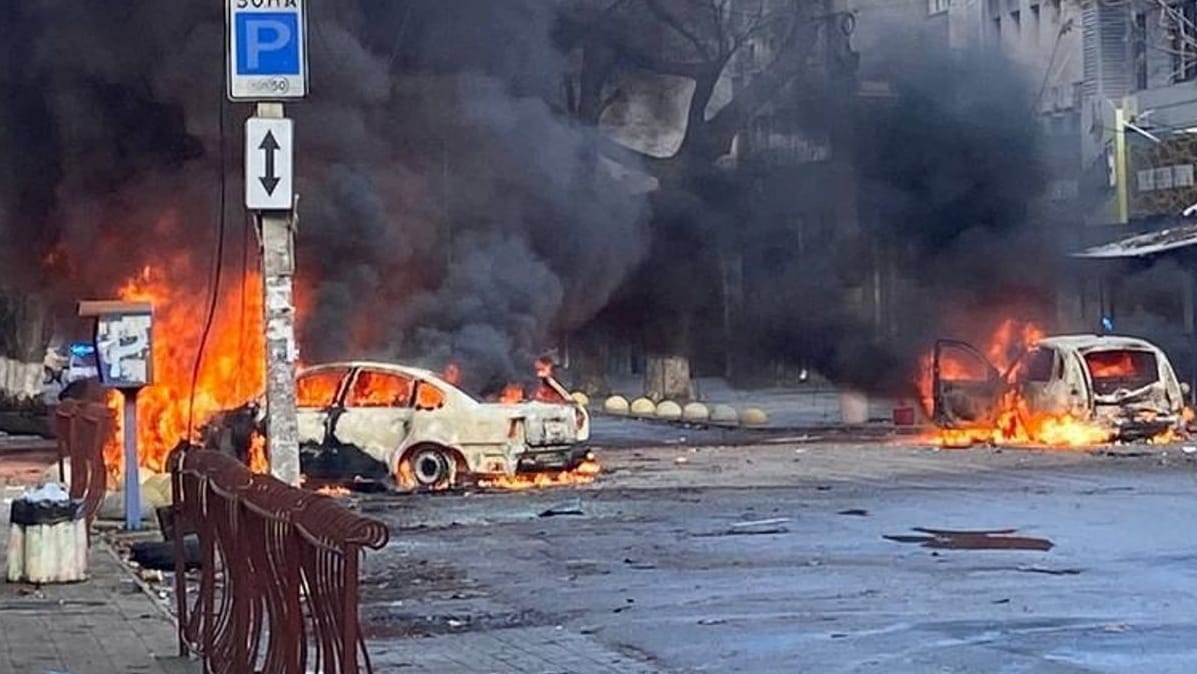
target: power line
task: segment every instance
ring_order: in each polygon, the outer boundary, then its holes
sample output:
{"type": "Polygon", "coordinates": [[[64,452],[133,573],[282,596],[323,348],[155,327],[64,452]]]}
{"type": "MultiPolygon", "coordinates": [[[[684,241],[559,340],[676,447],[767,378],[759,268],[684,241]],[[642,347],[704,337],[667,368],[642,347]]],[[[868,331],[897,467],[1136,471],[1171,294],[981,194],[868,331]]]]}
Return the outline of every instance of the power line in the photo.
{"type": "MultiPolygon", "coordinates": [[[[225,92],[227,72],[223,67],[218,98],[218,127],[219,131],[218,150],[219,159],[218,196],[219,213],[217,239],[209,283],[210,297],[203,330],[194,361],[191,379],[186,440],[190,443],[194,429],[194,406],[197,383],[208,338],[214,321],[219,295],[223,264],[226,222],[227,184],[226,156],[225,92]]],[[[225,52],[228,47],[226,34],[225,52]]]]}

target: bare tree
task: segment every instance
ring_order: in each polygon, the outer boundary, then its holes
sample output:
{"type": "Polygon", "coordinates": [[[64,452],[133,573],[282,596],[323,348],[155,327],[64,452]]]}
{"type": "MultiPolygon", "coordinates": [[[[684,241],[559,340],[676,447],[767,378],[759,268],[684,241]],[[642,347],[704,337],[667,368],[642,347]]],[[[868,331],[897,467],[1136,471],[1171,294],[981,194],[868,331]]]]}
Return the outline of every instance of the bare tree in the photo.
{"type": "MultiPolygon", "coordinates": [[[[679,194],[672,203],[697,203],[695,182],[717,172],[716,161],[732,152],[734,138],[768,105],[818,71],[812,64],[820,44],[820,32],[826,28],[829,4],[821,0],[574,0],[563,3],[563,40],[576,57],[578,66],[565,86],[566,108],[583,124],[598,126],[604,115],[626,99],[629,79],[645,74],[678,78],[692,83],[688,101],[683,101],[683,124],[676,150],[664,157],[608,140],[601,151],[606,158],[649,172],[660,187],[658,194],[679,194]],[[742,65],[749,76],[726,97],[730,66],[742,65]]],[[[687,357],[691,316],[683,309],[671,314],[666,336],[649,341],[644,392],[654,398],[685,398],[691,396],[690,365],[687,357]]],[[[593,388],[603,388],[595,379],[595,371],[606,365],[600,362],[586,369],[593,388]]]]}

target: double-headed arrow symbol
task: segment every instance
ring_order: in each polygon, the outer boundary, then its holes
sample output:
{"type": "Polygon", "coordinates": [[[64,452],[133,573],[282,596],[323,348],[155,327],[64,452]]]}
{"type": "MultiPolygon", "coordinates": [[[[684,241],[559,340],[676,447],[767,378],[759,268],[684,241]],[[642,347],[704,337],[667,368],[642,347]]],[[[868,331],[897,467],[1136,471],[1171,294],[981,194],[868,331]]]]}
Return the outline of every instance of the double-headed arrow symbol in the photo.
{"type": "Polygon", "coordinates": [[[275,154],[281,147],[273,135],[272,131],[268,131],[262,142],[258,147],[265,152],[265,177],[258,178],[268,195],[272,196],[275,189],[280,181],[275,172],[275,154]]]}

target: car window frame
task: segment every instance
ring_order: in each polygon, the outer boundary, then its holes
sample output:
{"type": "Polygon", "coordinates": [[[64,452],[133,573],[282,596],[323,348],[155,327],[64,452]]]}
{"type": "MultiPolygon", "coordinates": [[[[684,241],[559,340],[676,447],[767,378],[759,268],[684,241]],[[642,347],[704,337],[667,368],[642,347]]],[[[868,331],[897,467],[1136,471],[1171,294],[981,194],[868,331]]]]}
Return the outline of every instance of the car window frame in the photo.
{"type": "Polygon", "coordinates": [[[349,378],[355,372],[354,368],[341,365],[318,368],[300,373],[296,378],[296,405],[297,409],[327,410],[336,408],[341,404],[349,378]],[[301,405],[298,397],[299,381],[305,377],[315,376],[338,371],[343,371],[339,379],[331,400],[325,406],[305,406],[301,405]]]}
{"type": "Polygon", "coordinates": [[[346,381],[340,396],[340,406],[346,409],[379,410],[415,410],[416,389],[421,380],[405,373],[395,372],[380,368],[364,367],[353,368],[351,376],[346,381]],[[411,387],[406,404],[401,406],[391,405],[365,406],[355,406],[350,404],[354,387],[362,373],[369,373],[406,379],[411,382],[411,387]]]}

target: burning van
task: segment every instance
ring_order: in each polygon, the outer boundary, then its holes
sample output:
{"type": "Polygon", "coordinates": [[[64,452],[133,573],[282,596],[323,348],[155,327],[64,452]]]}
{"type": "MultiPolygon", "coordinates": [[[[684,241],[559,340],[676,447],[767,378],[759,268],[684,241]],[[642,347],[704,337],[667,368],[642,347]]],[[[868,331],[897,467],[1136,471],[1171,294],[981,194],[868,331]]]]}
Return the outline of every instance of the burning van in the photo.
{"type": "Polygon", "coordinates": [[[1080,446],[1113,441],[1158,440],[1171,438],[1183,427],[1186,413],[1184,399],[1189,387],[1180,383],[1166,354],[1153,344],[1138,338],[1104,335],[1067,335],[1036,338],[1003,372],[975,347],[963,342],[942,339],[935,344],[932,366],[933,422],[945,432],[945,440],[953,445],[974,441],[1080,446]]]}
{"type": "MultiPolygon", "coordinates": [[[[523,473],[573,470],[588,460],[589,416],[551,375],[544,372],[533,400],[513,402],[480,402],[434,372],[393,364],[374,362],[345,362],[319,365],[302,370],[297,379],[298,428],[301,451],[301,469],[305,476],[319,480],[392,479],[403,490],[432,490],[449,488],[466,481],[498,481],[523,473]]],[[[208,434],[227,432],[219,446],[251,444],[260,448],[264,418],[259,404],[215,418],[208,434]]]]}

